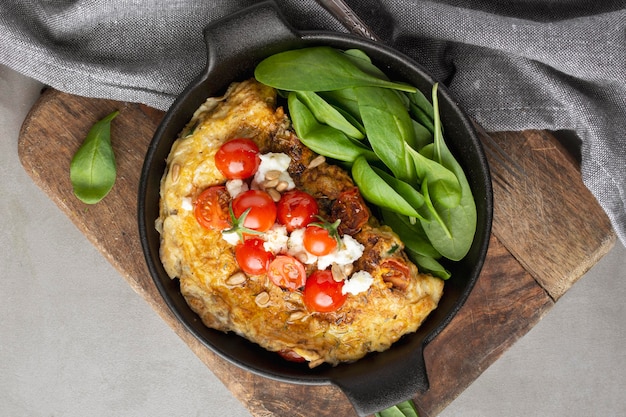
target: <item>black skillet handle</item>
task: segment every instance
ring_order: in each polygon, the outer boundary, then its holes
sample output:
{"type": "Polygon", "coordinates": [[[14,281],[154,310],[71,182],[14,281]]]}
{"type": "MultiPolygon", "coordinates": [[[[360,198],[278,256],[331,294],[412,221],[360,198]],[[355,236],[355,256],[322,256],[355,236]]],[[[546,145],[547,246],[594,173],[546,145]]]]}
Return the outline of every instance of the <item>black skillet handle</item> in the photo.
{"type": "Polygon", "coordinates": [[[403,361],[390,361],[386,363],[374,364],[375,370],[368,375],[350,374],[343,375],[338,378],[333,378],[333,383],[338,386],[350,401],[359,416],[365,417],[386,409],[405,401],[409,400],[418,393],[422,393],[428,390],[429,384],[423,354],[423,347],[407,349],[403,354],[403,361]]]}
{"type": "Polygon", "coordinates": [[[277,52],[297,46],[301,39],[297,31],[290,26],[273,1],[265,1],[242,10],[212,23],[205,28],[204,35],[207,48],[207,61],[205,78],[210,78],[220,83],[224,80],[229,80],[252,76],[249,69],[254,67],[260,60],[277,52]]]}

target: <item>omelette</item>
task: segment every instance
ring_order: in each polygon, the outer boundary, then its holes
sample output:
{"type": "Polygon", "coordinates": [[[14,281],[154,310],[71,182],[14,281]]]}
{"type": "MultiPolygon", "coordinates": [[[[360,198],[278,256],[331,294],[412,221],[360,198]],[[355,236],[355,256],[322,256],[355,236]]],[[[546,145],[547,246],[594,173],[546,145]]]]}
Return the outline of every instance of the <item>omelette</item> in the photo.
{"type": "Polygon", "coordinates": [[[169,276],[180,281],[181,294],[206,326],[225,332],[233,332],[285,358],[308,361],[309,367],[355,361],[372,351],[384,351],[405,334],[414,332],[437,305],[443,292],[443,280],[421,273],[406,255],[399,237],[388,227],[379,223],[363,201],[348,172],[305,147],[298,139],[283,108],[277,104],[277,90],[250,79],[231,84],[223,97],[209,98],[195,113],[172,146],[161,182],[160,214],[156,225],[161,237],[160,258],[169,276]],[[304,261],[307,275],[320,268],[332,270],[334,279],[351,283],[352,290],[346,293],[345,301],[337,310],[325,312],[312,311],[304,301],[302,288],[286,289],[277,285],[264,274],[243,274],[235,256],[236,242],[225,239],[223,231],[203,228],[194,217],[194,204],[199,194],[210,186],[227,184],[227,178],[216,167],[215,156],[219,148],[230,139],[240,137],[252,139],[262,154],[287,155],[289,163],[286,172],[293,188],[306,191],[318,202],[320,215],[339,225],[338,232],[359,247],[358,256],[339,266],[331,260],[324,265],[304,261]]]}

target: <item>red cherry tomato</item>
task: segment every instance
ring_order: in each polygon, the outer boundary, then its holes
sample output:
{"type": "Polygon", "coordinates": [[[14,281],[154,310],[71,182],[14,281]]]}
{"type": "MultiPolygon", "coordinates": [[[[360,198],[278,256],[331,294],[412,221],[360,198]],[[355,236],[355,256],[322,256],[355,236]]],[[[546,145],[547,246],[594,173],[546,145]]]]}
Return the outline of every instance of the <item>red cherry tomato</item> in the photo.
{"type": "Polygon", "coordinates": [[[286,349],[282,349],[284,350],[279,350],[277,353],[284,359],[291,362],[295,362],[299,363],[306,362],[306,359],[301,356],[292,350],[286,349]]]}
{"type": "Polygon", "coordinates": [[[303,294],[303,302],[310,311],[323,312],[331,312],[340,308],[345,302],[347,295],[342,294],[343,281],[339,282],[335,281],[330,270],[319,270],[312,273],[308,278],[306,282],[303,294]]]}
{"type": "Polygon", "coordinates": [[[259,149],[255,142],[246,138],[236,138],[224,143],[218,150],[215,156],[215,163],[217,168],[229,179],[243,179],[248,178],[255,174],[260,163],[259,149]]]}
{"type": "Polygon", "coordinates": [[[270,229],[275,224],[277,210],[275,204],[270,195],[263,191],[257,190],[248,190],[235,197],[232,202],[232,209],[235,216],[239,219],[246,210],[250,209],[242,226],[254,230],[264,232],[270,229]]]}
{"type": "Polygon", "coordinates": [[[269,265],[273,258],[273,254],[265,250],[263,240],[258,238],[248,238],[243,243],[238,245],[235,250],[235,257],[241,269],[246,273],[252,275],[259,275],[265,273],[269,265]]]}
{"type": "Polygon", "coordinates": [[[293,291],[305,285],[306,277],[306,272],[302,263],[293,257],[285,255],[278,255],[270,264],[267,272],[268,276],[273,283],[278,286],[293,291]]]}
{"type": "Polygon", "coordinates": [[[327,255],[334,251],[337,247],[337,241],[330,233],[328,229],[314,225],[308,225],[304,232],[303,239],[303,244],[306,250],[310,253],[317,256],[322,256],[327,255]]]}
{"type": "Polygon", "coordinates": [[[314,218],[319,212],[317,201],[309,194],[300,190],[295,189],[283,193],[277,205],[277,218],[278,222],[286,226],[287,231],[290,232],[298,228],[304,227],[316,219],[314,218]]]}
{"type": "Polygon", "coordinates": [[[196,219],[201,226],[207,229],[220,231],[230,227],[229,205],[230,199],[230,195],[224,186],[213,186],[206,189],[201,193],[197,197],[194,204],[194,214],[196,219]]]}

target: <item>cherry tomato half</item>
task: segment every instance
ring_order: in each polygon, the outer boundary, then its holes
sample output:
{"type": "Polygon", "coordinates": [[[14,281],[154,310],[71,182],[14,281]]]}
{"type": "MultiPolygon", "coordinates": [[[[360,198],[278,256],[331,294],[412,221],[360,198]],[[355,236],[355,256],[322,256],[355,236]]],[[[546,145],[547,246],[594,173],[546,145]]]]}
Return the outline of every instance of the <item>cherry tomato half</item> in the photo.
{"type": "Polygon", "coordinates": [[[301,356],[292,350],[286,349],[282,349],[284,350],[279,350],[277,353],[284,359],[291,362],[295,362],[299,363],[306,362],[306,359],[301,356]]]}
{"type": "Polygon", "coordinates": [[[293,257],[286,255],[278,255],[270,264],[267,272],[268,276],[273,283],[278,286],[293,291],[305,285],[306,277],[306,272],[302,263],[293,257]]]}
{"type": "Polygon", "coordinates": [[[199,224],[203,227],[207,229],[220,231],[230,227],[229,205],[230,199],[230,195],[224,186],[213,186],[206,189],[201,193],[197,197],[194,204],[194,215],[199,224]]]}
{"type": "Polygon", "coordinates": [[[235,197],[232,202],[232,207],[234,215],[239,219],[246,210],[250,209],[244,221],[243,226],[250,229],[264,232],[270,229],[275,224],[277,210],[276,205],[269,194],[263,191],[257,190],[248,190],[235,197]]]}
{"type": "Polygon", "coordinates": [[[255,174],[260,163],[259,149],[255,142],[246,138],[236,138],[224,143],[218,150],[215,156],[215,163],[217,168],[229,179],[243,179],[248,178],[255,174]]]}
{"type": "Polygon", "coordinates": [[[303,239],[303,244],[305,249],[310,253],[317,256],[322,256],[327,255],[334,251],[337,247],[337,241],[330,233],[328,229],[314,225],[310,225],[305,228],[303,239]]]}
{"type": "Polygon", "coordinates": [[[287,231],[290,232],[298,228],[304,227],[316,219],[314,218],[319,212],[318,204],[314,197],[304,191],[293,189],[282,194],[281,198],[277,205],[277,218],[278,222],[286,226],[287,231]]]}
{"type": "Polygon", "coordinates": [[[261,239],[255,237],[246,239],[243,243],[238,245],[235,250],[235,257],[241,269],[246,273],[252,275],[257,275],[265,273],[274,256],[271,252],[266,251],[263,245],[264,241],[261,239]]]}
{"type": "Polygon", "coordinates": [[[330,270],[319,270],[312,273],[308,278],[306,282],[303,294],[303,302],[310,311],[323,312],[331,312],[340,308],[345,302],[347,295],[342,294],[343,281],[339,282],[335,281],[330,270]]]}

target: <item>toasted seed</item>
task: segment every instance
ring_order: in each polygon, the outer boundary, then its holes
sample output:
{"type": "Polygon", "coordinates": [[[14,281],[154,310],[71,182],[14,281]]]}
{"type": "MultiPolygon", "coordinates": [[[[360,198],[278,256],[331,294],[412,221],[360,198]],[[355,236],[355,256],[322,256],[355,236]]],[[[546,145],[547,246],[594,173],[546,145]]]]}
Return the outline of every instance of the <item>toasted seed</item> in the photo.
{"type": "Polygon", "coordinates": [[[277,170],[270,170],[265,173],[265,180],[272,180],[277,179],[280,177],[281,173],[281,171],[277,170]]]}
{"type": "Polygon", "coordinates": [[[241,271],[239,271],[230,276],[226,281],[227,286],[237,286],[242,284],[246,282],[247,280],[247,276],[241,271]]]}
{"type": "Polygon", "coordinates": [[[274,188],[270,188],[265,190],[270,196],[274,202],[278,202],[280,200],[281,196],[280,192],[278,191],[274,188]]]}
{"type": "Polygon", "coordinates": [[[343,281],[346,277],[342,267],[337,264],[333,263],[331,267],[331,271],[332,273],[333,279],[337,282],[343,281]]]}
{"type": "Polygon", "coordinates": [[[266,292],[261,292],[255,297],[255,301],[258,306],[260,307],[264,307],[268,305],[270,301],[270,295],[266,292]]]}
{"type": "Polygon", "coordinates": [[[275,187],[277,191],[281,192],[286,190],[289,186],[289,183],[285,181],[279,181],[275,187]]]}
{"type": "Polygon", "coordinates": [[[299,310],[301,311],[296,311],[290,314],[289,319],[288,317],[288,322],[294,322],[300,320],[306,316],[307,314],[306,312],[299,310]]]}
{"type": "Polygon", "coordinates": [[[262,185],[264,189],[272,188],[276,187],[279,182],[279,181],[276,177],[276,179],[267,180],[263,181],[262,185]]]}
{"type": "Polygon", "coordinates": [[[180,176],[180,172],[181,166],[178,164],[173,164],[171,168],[171,178],[173,183],[176,183],[178,180],[180,176]]]}
{"type": "Polygon", "coordinates": [[[311,169],[316,167],[320,165],[325,162],[325,158],[323,155],[319,155],[312,160],[311,160],[307,168],[311,169]]]}
{"type": "Polygon", "coordinates": [[[354,265],[352,264],[338,265],[340,264],[333,263],[331,267],[331,272],[335,281],[339,282],[347,279],[353,273],[354,269],[354,265]]]}

